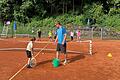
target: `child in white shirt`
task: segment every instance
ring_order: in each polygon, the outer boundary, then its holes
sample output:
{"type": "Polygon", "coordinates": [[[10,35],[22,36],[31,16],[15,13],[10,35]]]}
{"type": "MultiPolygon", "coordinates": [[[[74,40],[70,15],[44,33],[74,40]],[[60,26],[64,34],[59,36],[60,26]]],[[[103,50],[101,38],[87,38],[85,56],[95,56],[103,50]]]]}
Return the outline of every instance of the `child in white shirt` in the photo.
{"type": "Polygon", "coordinates": [[[28,63],[27,68],[31,68],[30,63],[31,58],[32,60],[33,51],[33,47],[34,41],[37,39],[35,37],[31,39],[28,44],[26,49],[26,53],[28,58],[28,63]]]}

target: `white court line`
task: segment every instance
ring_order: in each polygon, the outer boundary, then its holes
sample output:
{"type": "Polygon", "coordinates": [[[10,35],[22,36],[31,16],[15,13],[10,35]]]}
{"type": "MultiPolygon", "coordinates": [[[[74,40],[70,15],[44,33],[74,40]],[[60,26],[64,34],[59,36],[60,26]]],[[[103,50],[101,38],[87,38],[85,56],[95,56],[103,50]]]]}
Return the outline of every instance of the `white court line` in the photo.
{"type": "MultiPolygon", "coordinates": [[[[27,63],[23,66],[23,67],[16,72],[11,78],[8,79],[11,80],[18,74],[26,67],[27,63]]],[[[36,57],[47,47],[49,43],[45,45],[35,56],[36,57]]]]}
{"type": "MultiPolygon", "coordinates": [[[[0,51],[8,51],[21,50],[26,50],[26,48],[0,48],[0,51]]],[[[43,48],[34,48],[34,50],[41,50],[43,48]]]]}
{"type": "MultiPolygon", "coordinates": [[[[46,41],[35,41],[35,43],[52,43],[54,42],[46,41]]],[[[25,43],[30,41],[28,40],[29,41],[24,41],[20,40],[22,41],[18,40],[14,40],[17,42],[22,42],[25,43]]],[[[11,40],[4,39],[0,39],[2,41],[9,41],[11,40]]]]}
{"type": "Polygon", "coordinates": [[[0,51],[4,51],[7,50],[5,51],[9,50],[7,51],[12,50],[10,51],[15,50],[25,50],[27,48],[0,48],[0,51]]]}
{"type": "Polygon", "coordinates": [[[0,40],[5,40],[1,38],[0,38],[0,40]]]}
{"type": "MultiPolygon", "coordinates": [[[[12,50],[10,51],[15,50],[26,50],[26,48],[0,48],[0,51],[12,50]]],[[[82,52],[70,50],[67,50],[67,52],[76,53],[82,53],[82,52]]],[[[56,49],[43,49],[47,51],[47,50],[50,51],[56,51],[56,49]]],[[[34,50],[40,50],[44,48],[42,48],[34,48],[34,50]]]]}
{"type": "MultiPolygon", "coordinates": [[[[90,42],[92,40],[81,40],[83,41],[75,42],[77,41],[71,42],[66,42],[69,43],[79,43],[86,42],[90,42]]],[[[35,43],[53,43],[55,42],[45,41],[35,41],[35,43]]],[[[30,41],[25,41],[15,40],[18,42],[28,42],[30,41]]],[[[0,40],[4,41],[8,41],[10,40],[2,39],[0,37],[0,40]]]]}
{"type": "MultiPolygon", "coordinates": [[[[67,44],[74,43],[72,44],[77,43],[86,43],[90,42],[90,40],[86,40],[86,41],[74,42],[67,42],[67,44]]],[[[54,43],[54,42],[42,41],[35,41],[35,43],[45,44],[46,43],[54,43]]],[[[25,43],[30,41],[17,41],[20,42],[22,42],[25,43]]]]}

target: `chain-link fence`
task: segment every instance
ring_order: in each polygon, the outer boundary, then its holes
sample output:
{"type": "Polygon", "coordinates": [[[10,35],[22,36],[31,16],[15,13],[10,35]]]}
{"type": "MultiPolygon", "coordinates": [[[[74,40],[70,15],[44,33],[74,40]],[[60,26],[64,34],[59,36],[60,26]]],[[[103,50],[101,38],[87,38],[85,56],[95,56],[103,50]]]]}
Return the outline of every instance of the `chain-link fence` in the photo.
{"type": "Polygon", "coordinates": [[[102,33],[101,31],[102,35],[102,39],[111,39],[120,40],[120,32],[117,32],[114,30],[106,28],[102,28],[102,33]]]}
{"type": "MultiPolygon", "coordinates": [[[[88,39],[92,40],[95,39],[99,39],[103,40],[108,39],[120,40],[120,32],[117,32],[111,29],[106,28],[102,28],[98,27],[96,28],[92,27],[94,28],[84,27],[79,29],[81,33],[81,39],[88,39]]],[[[76,34],[77,29],[73,29],[75,30],[71,30],[75,33],[76,34]]],[[[68,35],[70,31],[70,30],[68,30],[68,35]]],[[[75,34],[75,36],[76,36],[76,35],[75,34]]]]}
{"type": "MultiPolygon", "coordinates": [[[[111,39],[120,40],[120,31],[118,32],[115,31],[115,30],[108,28],[95,27],[89,28],[91,27],[82,27],[78,28],[76,27],[71,30],[74,32],[76,38],[76,33],[77,29],[79,29],[81,33],[81,39],[91,39],[89,40],[96,39],[102,39],[100,40],[111,39]]],[[[29,37],[33,36],[37,37],[37,31],[40,29],[42,33],[42,35],[41,33],[42,37],[48,37],[48,33],[49,31],[53,31],[53,36],[54,34],[55,29],[56,31],[55,27],[54,29],[49,28],[49,29],[45,27],[34,27],[32,28],[28,26],[27,28],[25,25],[21,25],[23,26],[17,28],[16,35],[16,37],[24,37],[28,36],[29,37]]],[[[15,33],[13,29],[11,28],[13,27],[9,27],[8,36],[11,37],[15,36],[15,33]]],[[[70,33],[69,35],[70,30],[68,29],[67,28],[68,37],[69,39],[69,37],[70,33]]],[[[2,27],[0,31],[1,33],[2,31],[2,27]]]]}

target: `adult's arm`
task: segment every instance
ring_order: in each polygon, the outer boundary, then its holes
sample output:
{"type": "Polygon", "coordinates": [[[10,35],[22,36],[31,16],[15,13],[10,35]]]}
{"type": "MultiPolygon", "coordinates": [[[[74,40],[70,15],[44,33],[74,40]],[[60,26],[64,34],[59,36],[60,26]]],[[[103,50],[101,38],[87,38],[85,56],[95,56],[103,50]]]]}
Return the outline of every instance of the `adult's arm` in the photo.
{"type": "Polygon", "coordinates": [[[67,34],[65,32],[64,36],[64,40],[63,38],[62,44],[64,44],[66,39],[67,34]]]}

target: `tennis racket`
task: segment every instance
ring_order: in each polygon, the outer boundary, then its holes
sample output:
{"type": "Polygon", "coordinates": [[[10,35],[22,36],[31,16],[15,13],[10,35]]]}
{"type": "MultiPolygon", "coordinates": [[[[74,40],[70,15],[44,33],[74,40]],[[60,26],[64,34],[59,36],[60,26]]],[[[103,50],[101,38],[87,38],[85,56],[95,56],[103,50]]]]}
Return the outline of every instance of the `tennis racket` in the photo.
{"type": "Polygon", "coordinates": [[[32,57],[29,64],[31,68],[32,67],[35,67],[36,65],[36,60],[32,55],[32,57]]]}

